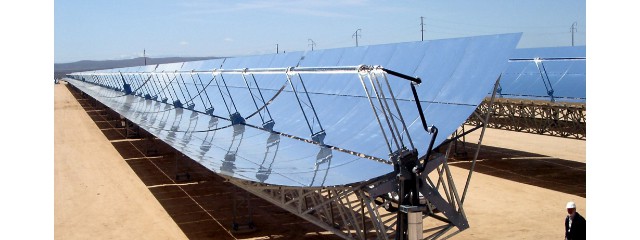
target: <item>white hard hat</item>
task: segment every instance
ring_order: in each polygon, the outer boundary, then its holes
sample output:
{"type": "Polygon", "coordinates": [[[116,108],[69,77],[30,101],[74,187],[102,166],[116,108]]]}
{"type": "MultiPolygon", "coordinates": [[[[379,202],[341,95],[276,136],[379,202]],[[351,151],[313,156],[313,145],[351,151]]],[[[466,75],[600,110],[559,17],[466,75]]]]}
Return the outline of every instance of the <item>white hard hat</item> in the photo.
{"type": "Polygon", "coordinates": [[[567,203],[566,207],[567,209],[572,208],[576,208],[576,206],[574,202],[571,201],[567,203]]]}

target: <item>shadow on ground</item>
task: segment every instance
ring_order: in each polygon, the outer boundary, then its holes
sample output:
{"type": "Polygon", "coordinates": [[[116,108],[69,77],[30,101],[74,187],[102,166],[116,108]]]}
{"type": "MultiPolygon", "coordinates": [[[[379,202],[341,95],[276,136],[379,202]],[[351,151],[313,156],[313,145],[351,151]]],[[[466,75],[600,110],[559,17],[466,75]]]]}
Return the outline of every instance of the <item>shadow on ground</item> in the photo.
{"type": "MultiPolygon", "coordinates": [[[[148,133],[141,131],[139,136],[127,138],[127,132],[117,114],[106,108],[70,89],[76,98],[108,139],[189,239],[340,239],[336,235],[328,234],[322,229],[264,200],[246,193],[196,162],[183,156],[178,152],[161,141],[148,137],[148,133]],[[237,217],[236,222],[241,224],[248,222],[247,216],[248,208],[244,204],[247,200],[251,202],[253,214],[253,220],[259,231],[247,233],[231,233],[234,215],[233,198],[240,204],[236,209],[237,217]]],[[[586,197],[586,164],[577,162],[554,158],[533,153],[483,145],[475,167],[475,172],[579,196],[586,197]]],[[[457,156],[450,160],[450,165],[467,169],[472,166],[466,157],[457,156]]],[[[469,157],[474,153],[476,145],[467,142],[465,149],[469,157]]]]}
{"type": "MultiPolygon", "coordinates": [[[[586,164],[579,162],[561,159],[528,152],[490,146],[482,146],[475,167],[474,171],[488,175],[526,184],[575,195],[582,197],[586,197],[586,164]]],[[[458,157],[454,157],[450,161],[450,165],[468,169],[472,166],[469,161],[478,146],[476,144],[466,143],[466,147],[458,150],[458,157]],[[466,157],[462,157],[460,153],[466,152],[466,157]]]]}
{"type": "Polygon", "coordinates": [[[221,177],[175,150],[161,141],[153,138],[141,129],[138,137],[127,138],[127,130],[121,127],[121,121],[115,113],[92,100],[85,97],[67,85],[70,91],[112,144],[189,239],[342,239],[262,199],[252,195],[227,182],[221,177]],[[248,222],[253,222],[258,230],[241,233],[243,229],[248,229],[248,222]],[[235,221],[239,226],[240,231],[234,232],[232,227],[235,221]],[[248,214],[249,209],[247,202],[251,203],[252,215],[248,214]],[[234,199],[236,204],[234,215],[234,199]]]}

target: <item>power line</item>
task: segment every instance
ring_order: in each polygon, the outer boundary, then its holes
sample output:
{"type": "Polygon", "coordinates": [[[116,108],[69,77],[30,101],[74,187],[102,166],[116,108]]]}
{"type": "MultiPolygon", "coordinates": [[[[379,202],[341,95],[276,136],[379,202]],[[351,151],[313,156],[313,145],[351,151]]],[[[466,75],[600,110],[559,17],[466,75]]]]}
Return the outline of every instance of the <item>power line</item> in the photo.
{"type": "Polygon", "coordinates": [[[312,43],[309,43],[309,44],[311,47],[312,52],[314,50],[314,46],[317,44],[311,39],[307,39],[312,43]]]}
{"type": "Polygon", "coordinates": [[[570,30],[571,32],[571,38],[572,42],[571,46],[574,46],[574,33],[577,32],[577,22],[574,22],[571,26],[570,30]]]}
{"type": "Polygon", "coordinates": [[[358,35],[358,31],[362,32],[360,31],[362,31],[361,29],[357,29],[353,35],[352,34],[352,38],[355,37],[356,41],[356,48],[358,45],[358,37],[360,36],[361,38],[361,34],[359,35],[358,35]]]}
{"type": "Polygon", "coordinates": [[[422,16],[420,17],[421,21],[421,25],[420,23],[421,27],[421,34],[422,32],[421,36],[422,35],[421,41],[424,41],[424,25],[423,21],[424,17],[422,16]]]}

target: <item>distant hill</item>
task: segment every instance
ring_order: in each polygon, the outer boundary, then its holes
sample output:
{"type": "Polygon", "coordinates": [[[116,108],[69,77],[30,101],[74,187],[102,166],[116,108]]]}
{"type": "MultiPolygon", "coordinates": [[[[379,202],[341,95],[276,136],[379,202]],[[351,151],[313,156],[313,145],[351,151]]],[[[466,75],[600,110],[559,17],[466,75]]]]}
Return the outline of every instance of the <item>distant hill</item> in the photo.
{"type": "MultiPolygon", "coordinates": [[[[143,57],[120,60],[106,60],[100,61],[86,60],[69,63],[62,63],[54,64],[54,78],[63,78],[67,73],[95,70],[137,66],[144,65],[145,61],[143,57]]],[[[222,57],[168,57],[166,58],[146,58],[147,65],[180,62],[193,61],[221,58],[222,57]]]]}

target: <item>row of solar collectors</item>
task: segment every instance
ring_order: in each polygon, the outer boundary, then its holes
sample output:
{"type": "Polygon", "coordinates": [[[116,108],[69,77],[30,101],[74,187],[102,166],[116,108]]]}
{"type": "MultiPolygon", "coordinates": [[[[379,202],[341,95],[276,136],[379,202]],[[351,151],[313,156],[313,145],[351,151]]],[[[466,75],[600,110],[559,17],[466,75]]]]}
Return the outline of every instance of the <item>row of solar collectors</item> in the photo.
{"type": "Polygon", "coordinates": [[[550,101],[552,99],[557,102],[565,102],[586,103],[586,46],[579,46],[577,47],[557,47],[516,49],[513,54],[506,70],[502,73],[502,77],[500,82],[501,88],[499,93],[501,97],[521,99],[550,101]],[[532,59],[540,59],[537,63],[532,59]]]}
{"type": "Polygon", "coordinates": [[[233,125],[225,119],[180,108],[176,108],[172,105],[129,95],[123,96],[122,92],[76,80],[69,80],[70,83],[89,95],[97,97],[101,102],[192,159],[211,170],[226,176],[273,185],[305,187],[316,187],[345,185],[377,178],[393,171],[393,167],[387,164],[360,157],[290,138],[283,137],[278,134],[239,124],[233,125]],[[353,175],[355,169],[361,171],[353,175]]]}
{"type": "MultiPolygon", "coordinates": [[[[357,74],[335,74],[331,75],[301,74],[293,77],[290,83],[286,75],[271,74],[267,75],[210,74],[215,69],[306,67],[377,65],[408,75],[421,77],[424,81],[417,89],[428,124],[437,126],[440,130],[435,146],[440,144],[467,119],[477,106],[493,88],[493,84],[507,64],[507,60],[521,36],[518,33],[475,37],[334,49],[232,58],[95,71],[91,73],[110,73],[110,75],[94,75],[94,78],[108,79],[116,89],[122,84],[120,77],[130,84],[133,91],[167,98],[167,104],[178,100],[186,106],[193,103],[196,111],[205,112],[213,106],[213,114],[225,119],[230,119],[229,115],[238,112],[251,125],[260,126],[267,120],[271,119],[275,122],[274,131],[310,140],[312,135],[322,128],[326,133],[325,144],[381,159],[388,159],[390,152],[375,116],[384,120],[380,109],[374,113],[357,74]],[[291,85],[300,91],[304,88],[309,94],[310,102],[304,102],[304,95],[296,96],[291,85]],[[312,107],[318,119],[303,115],[312,107]],[[271,103],[265,108],[254,100],[261,99],[271,103]],[[310,119],[307,125],[305,118],[310,119]]],[[[402,132],[403,144],[408,147],[408,135],[423,154],[431,136],[423,129],[411,91],[409,82],[389,75],[389,83],[408,128],[408,132],[402,132]]],[[[399,116],[395,115],[394,120],[399,123],[399,116]]],[[[392,150],[397,150],[397,146],[392,146],[392,150]]],[[[395,104],[387,99],[389,105],[395,104]]]]}
{"type": "MultiPolygon", "coordinates": [[[[412,76],[421,76],[424,82],[417,88],[429,123],[444,131],[436,142],[436,146],[440,143],[464,121],[492,88],[492,84],[505,66],[507,57],[513,49],[508,47],[518,41],[519,33],[479,37],[452,39],[444,41],[419,42],[312,51],[305,54],[301,52],[232,58],[170,64],[98,71],[104,73],[137,73],[122,75],[134,91],[144,91],[144,84],[148,79],[156,83],[147,84],[153,95],[160,95],[168,98],[168,104],[178,100],[183,103],[195,103],[195,109],[204,112],[213,105],[215,115],[224,116],[238,112],[251,124],[259,126],[263,124],[250,91],[252,82],[260,88],[263,100],[275,99],[267,108],[276,125],[274,130],[307,139],[313,132],[309,130],[297,99],[284,75],[259,75],[247,76],[226,74],[216,77],[207,72],[215,69],[272,68],[296,66],[306,67],[370,65],[378,65],[412,76]],[[198,74],[176,73],[176,71],[206,71],[198,74]]],[[[369,144],[376,139],[383,138],[358,75],[333,75],[300,74],[320,122],[327,134],[325,143],[384,159],[388,158],[389,152],[382,142],[369,144]]],[[[408,82],[389,76],[389,81],[408,125],[410,134],[418,146],[427,146],[430,137],[423,130],[408,82]]],[[[118,74],[112,76],[117,83],[118,74]]],[[[301,81],[292,81],[300,85],[301,81]]]]}

